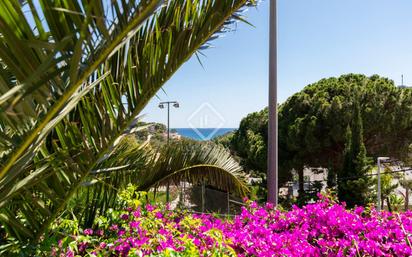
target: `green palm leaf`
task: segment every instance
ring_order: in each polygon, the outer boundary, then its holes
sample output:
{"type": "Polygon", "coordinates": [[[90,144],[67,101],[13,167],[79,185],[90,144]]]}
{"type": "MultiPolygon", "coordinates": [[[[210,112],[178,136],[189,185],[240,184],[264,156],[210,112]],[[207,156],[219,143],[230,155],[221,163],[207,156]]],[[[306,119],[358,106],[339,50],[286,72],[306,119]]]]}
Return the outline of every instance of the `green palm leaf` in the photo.
{"type": "Polygon", "coordinates": [[[94,217],[99,213],[103,213],[109,208],[116,208],[116,193],[126,188],[129,183],[136,185],[138,191],[146,191],[170,183],[177,184],[184,181],[194,184],[203,182],[225,191],[238,195],[244,196],[248,190],[242,178],[243,170],[226,149],[216,145],[184,141],[176,142],[161,147],[157,150],[148,150],[148,145],[140,145],[136,142],[136,138],[132,135],[125,138],[120,142],[105,161],[99,164],[98,169],[92,172],[93,176],[89,176],[89,180],[84,184],[83,192],[76,201],[87,200],[79,206],[85,206],[84,211],[77,211],[83,214],[82,219],[86,227],[93,225],[94,217]]]}
{"type": "Polygon", "coordinates": [[[9,234],[22,242],[39,240],[57,216],[61,214],[69,200],[108,157],[126,130],[133,127],[137,116],[147,103],[181,65],[195,53],[206,48],[209,40],[214,38],[215,33],[227,30],[229,25],[238,18],[237,10],[255,2],[246,0],[198,1],[172,0],[159,7],[159,1],[52,1],[40,0],[38,4],[29,0],[24,6],[18,0],[0,2],[0,133],[0,221],[9,234]]]}
{"type": "Polygon", "coordinates": [[[188,143],[184,141],[182,142],[177,142],[161,148],[157,154],[153,156],[149,163],[149,169],[145,169],[140,176],[140,180],[136,181],[139,190],[146,191],[153,187],[157,187],[172,182],[176,184],[181,181],[186,181],[195,184],[202,182],[212,185],[222,190],[234,193],[243,196],[248,191],[242,179],[243,170],[227,150],[222,147],[212,144],[188,143]]]}

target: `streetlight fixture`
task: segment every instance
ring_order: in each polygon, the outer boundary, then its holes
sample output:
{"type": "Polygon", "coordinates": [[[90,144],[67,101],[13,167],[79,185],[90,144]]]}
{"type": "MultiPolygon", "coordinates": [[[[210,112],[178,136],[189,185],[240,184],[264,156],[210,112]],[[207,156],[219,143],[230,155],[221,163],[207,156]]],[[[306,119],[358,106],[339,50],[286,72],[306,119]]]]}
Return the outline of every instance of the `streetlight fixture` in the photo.
{"type": "MultiPolygon", "coordinates": [[[[161,102],[159,103],[159,107],[160,109],[164,109],[166,104],[167,106],[167,144],[169,144],[170,138],[170,105],[172,104],[173,107],[178,108],[180,107],[179,103],[176,101],[164,101],[166,102],[161,102]]],[[[166,187],[166,202],[169,202],[170,195],[169,192],[169,182],[166,187]]]]}
{"type": "Polygon", "coordinates": [[[377,160],[377,164],[378,168],[377,173],[378,186],[377,191],[377,210],[380,211],[381,209],[381,173],[380,171],[381,167],[381,163],[384,163],[389,162],[390,158],[388,157],[378,157],[377,160]]]}
{"type": "Polygon", "coordinates": [[[167,106],[167,143],[169,143],[170,137],[170,105],[171,105],[176,108],[179,108],[180,106],[178,102],[176,101],[167,101],[165,102],[161,102],[159,103],[159,107],[160,109],[164,109],[166,104],[167,106]]]}

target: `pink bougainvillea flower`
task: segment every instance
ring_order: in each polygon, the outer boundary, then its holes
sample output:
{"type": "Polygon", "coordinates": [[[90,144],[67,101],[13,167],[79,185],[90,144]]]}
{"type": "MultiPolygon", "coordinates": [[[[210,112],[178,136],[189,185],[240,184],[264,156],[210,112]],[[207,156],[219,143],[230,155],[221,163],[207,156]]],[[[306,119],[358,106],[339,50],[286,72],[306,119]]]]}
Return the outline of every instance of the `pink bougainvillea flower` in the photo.
{"type": "Polygon", "coordinates": [[[136,210],[128,209],[128,214],[124,213],[113,220],[115,223],[105,225],[106,229],[96,226],[96,232],[90,229],[86,229],[82,232],[89,237],[69,237],[77,245],[73,248],[59,241],[50,249],[50,254],[64,256],[85,255],[93,252],[98,256],[150,256],[163,255],[165,251],[174,251],[188,257],[195,253],[199,256],[224,255],[229,255],[234,252],[240,257],[259,256],[257,257],[289,256],[412,256],[412,212],[393,213],[360,207],[348,211],[343,204],[334,203],[330,197],[320,196],[319,202],[300,207],[294,206],[288,211],[275,210],[273,205],[269,204],[261,206],[254,202],[247,200],[247,207],[242,208],[240,214],[230,219],[221,219],[205,214],[201,215],[182,213],[150,205],[136,210]]]}

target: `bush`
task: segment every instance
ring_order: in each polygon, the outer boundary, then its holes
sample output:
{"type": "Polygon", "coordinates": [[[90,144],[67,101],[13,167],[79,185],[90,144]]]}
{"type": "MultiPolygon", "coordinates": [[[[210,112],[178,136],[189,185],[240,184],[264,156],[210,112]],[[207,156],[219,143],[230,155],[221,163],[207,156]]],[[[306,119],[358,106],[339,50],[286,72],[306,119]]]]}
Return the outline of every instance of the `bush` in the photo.
{"type": "Polygon", "coordinates": [[[399,213],[379,212],[372,208],[357,207],[352,210],[346,210],[344,204],[338,204],[322,195],[317,202],[300,208],[295,206],[288,212],[276,210],[269,204],[260,206],[254,202],[248,202],[248,207],[243,208],[241,214],[231,219],[221,219],[212,215],[199,215],[170,210],[166,207],[149,205],[118,211],[111,211],[99,218],[94,229],[84,229],[79,233],[61,238],[50,250],[50,255],[59,256],[231,256],[410,256],[412,252],[409,236],[412,232],[412,212],[399,213]]]}

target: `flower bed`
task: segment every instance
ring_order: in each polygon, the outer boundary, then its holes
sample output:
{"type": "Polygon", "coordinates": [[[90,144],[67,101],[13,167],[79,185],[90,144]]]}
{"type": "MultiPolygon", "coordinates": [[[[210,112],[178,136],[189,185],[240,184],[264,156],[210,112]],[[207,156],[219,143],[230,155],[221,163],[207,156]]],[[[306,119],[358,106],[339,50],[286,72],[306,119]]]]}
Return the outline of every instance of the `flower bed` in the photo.
{"type": "Polygon", "coordinates": [[[149,205],[144,208],[130,209],[118,212],[112,212],[98,219],[95,230],[87,229],[75,236],[68,236],[58,242],[52,249],[54,256],[178,256],[411,256],[412,212],[398,213],[378,212],[373,209],[367,210],[361,207],[348,211],[343,205],[334,203],[324,196],[316,203],[307,205],[302,208],[294,207],[288,212],[273,210],[272,205],[259,206],[251,201],[248,208],[243,208],[241,214],[229,220],[224,220],[208,215],[199,215],[180,213],[149,205]]]}

